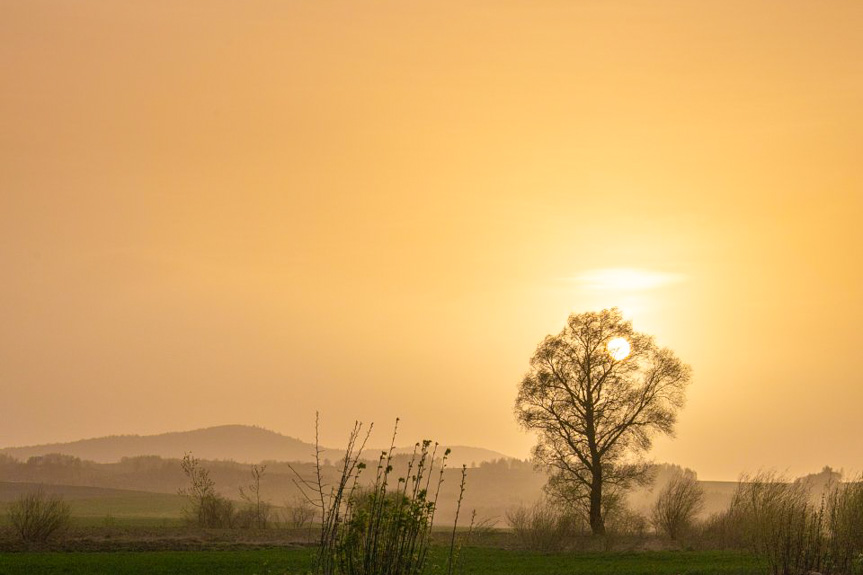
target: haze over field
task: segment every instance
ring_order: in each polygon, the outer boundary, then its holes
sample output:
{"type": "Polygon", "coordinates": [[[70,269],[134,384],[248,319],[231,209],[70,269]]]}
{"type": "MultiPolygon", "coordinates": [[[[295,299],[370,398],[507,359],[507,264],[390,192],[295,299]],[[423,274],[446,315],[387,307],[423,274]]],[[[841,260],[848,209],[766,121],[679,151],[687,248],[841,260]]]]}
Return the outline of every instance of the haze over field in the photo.
{"type": "Polygon", "coordinates": [[[402,417],[399,445],[430,437],[444,444],[473,445],[525,459],[536,438],[518,428],[512,411],[516,390],[536,346],[546,334],[559,332],[568,314],[618,305],[639,330],[653,335],[695,370],[674,439],[658,439],[650,457],[695,469],[703,480],[734,480],[741,471],[775,466],[797,476],[829,466],[859,471],[863,460],[863,387],[859,367],[863,286],[863,5],[857,0],[711,0],[494,2],[162,1],[144,3],[12,0],[0,3],[0,421],[0,448],[120,434],[149,434],[245,421],[294,437],[312,438],[316,409],[322,412],[321,443],[338,448],[356,419],[377,423],[372,445],[386,445],[394,418],[402,417]]]}

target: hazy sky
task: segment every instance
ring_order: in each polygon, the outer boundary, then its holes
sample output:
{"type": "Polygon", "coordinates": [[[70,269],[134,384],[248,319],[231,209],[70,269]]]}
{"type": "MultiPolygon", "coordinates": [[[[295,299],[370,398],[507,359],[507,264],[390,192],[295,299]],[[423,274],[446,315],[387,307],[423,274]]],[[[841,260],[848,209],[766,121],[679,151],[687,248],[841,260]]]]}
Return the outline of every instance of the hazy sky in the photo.
{"type": "Polygon", "coordinates": [[[518,429],[512,413],[516,389],[538,341],[562,328],[568,314],[617,305],[695,369],[676,439],[658,441],[652,457],[695,468],[704,479],[734,479],[740,472],[768,466],[798,474],[832,466],[863,469],[863,351],[863,2],[790,0],[341,2],[305,0],[143,2],[0,0],[0,447],[123,433],[151,433],[229,423],[256,424],[310,440],[316,408],[322,410],[324,442],[339,446],[355,418],[386,428],[402,417],[402,444],[426,437],[526,456],[534,438],[518,429]]]}

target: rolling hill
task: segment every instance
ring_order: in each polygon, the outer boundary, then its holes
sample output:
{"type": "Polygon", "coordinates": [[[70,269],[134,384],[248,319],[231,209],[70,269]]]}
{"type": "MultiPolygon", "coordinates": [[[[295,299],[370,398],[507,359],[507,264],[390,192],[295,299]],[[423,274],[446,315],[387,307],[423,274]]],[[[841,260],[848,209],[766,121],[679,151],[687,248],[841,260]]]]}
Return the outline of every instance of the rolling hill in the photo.
{"type": "MultiPolygon", "coordinates": [[[[70,442],[0,449],[0,454],[5,454],[23,461],[31,457],[55,453],[64,454],[99,463],[112,463],[127,457],[154,455],[164,458],[182,458],[186,452],[191,452],[198,458],[210,460],[230,460],[242,463],[258,463],[264,461],[288,461],[313,462],[315,449],[313,444],[258,427],[241,425],[224,425],[202,429],[142,436],[138,435],[123,435],[86,439],[70,442]]],[[[463,446],[451,446],[450,466],[459,467],[463,464],[470,465],[509,457],[503,454],[483,448],[463,446]]],[[[342,450],[327,448],[322,456],[336,462],[342,455],[342,450]]],[[[381,449],[369,448],[365,452],[371,457],[377,457],[381,449]]],[[[411,453],[412,447],[398,448],[397,453],[411,453]]]]}

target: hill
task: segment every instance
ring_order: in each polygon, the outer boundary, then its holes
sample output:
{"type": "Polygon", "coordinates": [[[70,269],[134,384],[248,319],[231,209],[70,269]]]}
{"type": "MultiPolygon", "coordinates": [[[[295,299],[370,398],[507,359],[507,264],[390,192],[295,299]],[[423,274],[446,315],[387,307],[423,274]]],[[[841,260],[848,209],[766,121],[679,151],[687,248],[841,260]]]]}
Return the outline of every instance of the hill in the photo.
{"type": "MultiPolygon", "coordinates": [[[[99,463],[116,463],[125,457],[156,456],[168,459],[182,458],[185,453],[191,451],[198,458],[209,460],[229,460],[241,463],[258,463],[264,461],[284,461],[313,462],[315,449],[314,444],[258,427],[241,425],[224,425],[202,429],[142,436],[138,435],[122,435],[80,440],[72,442],[0,449],[0,453],[25,461],[31,457],[57,453],[99,463]]],[[[483,448],[453,445],[449,465],[454,467],[478,465],[484,462],[508,458],[504,454],[483,448]]],[[[326,448],[323,454],[324,458],[336,461],[342,456],[342,450],[326,448]]],[[[370,448],[365,451],[371,457],[376,457],[380,449],[370,448]]],[[[398,453],[411,453],[412,447],[398,448],[398,453]]]]}
{"type": "Polygon", "coordinates": [[[264,460],[308,461],[314,452],[313,446],[300,440],[257,427],[238,425],[226,425],[209,428],[144,436],[134,435],[112,436],[33,446],[4,448],[0,452],[24,461],[31,457],[57,453],[100,463],[119,462],[122,458],[154,455],[164,458],[182,458],[185,453],[190,451],[200,458],[212,460],[232,460],[245,463],[257,463],[264,460]]]}

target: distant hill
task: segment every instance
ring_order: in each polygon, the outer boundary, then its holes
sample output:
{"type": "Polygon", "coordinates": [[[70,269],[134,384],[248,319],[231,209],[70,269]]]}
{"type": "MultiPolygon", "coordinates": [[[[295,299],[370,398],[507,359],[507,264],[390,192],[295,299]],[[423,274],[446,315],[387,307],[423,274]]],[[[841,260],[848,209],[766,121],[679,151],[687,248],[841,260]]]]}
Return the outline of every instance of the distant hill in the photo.
{"type": "MultiPolygon", "coordinates": [[[[258,463],[262,461],[288,461],[313,462],[315,449],[313,444],[258,427],[239,425],[225,425],[190,431],[165,433],[156,435],[122,435],[80,440],[72,442],[0,449],[0,454],[6,454],[23,461],[31,457],[58,453],[100,463],[114,463],[125,457],[153,455],[165,458],[181,458],[187,452],[191,452],[198,458],[210,460],[230,460],[242,463],[258,463]]],[[[454,445],[449,460],[449,467],[457,467],[501,459],[509,459],[506,455],[488,449],[454,445]]],[[[322,456],[335,462],[342,456],[342,451],[338,449],[326,449],[322,456]]],[[[376,458],[381,450],[369,447],[365,452],[370,457],[376,458]]],[[[410,453],[413,448],[398,448],[397,453],[410,453]]]]}

